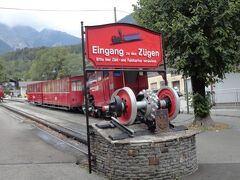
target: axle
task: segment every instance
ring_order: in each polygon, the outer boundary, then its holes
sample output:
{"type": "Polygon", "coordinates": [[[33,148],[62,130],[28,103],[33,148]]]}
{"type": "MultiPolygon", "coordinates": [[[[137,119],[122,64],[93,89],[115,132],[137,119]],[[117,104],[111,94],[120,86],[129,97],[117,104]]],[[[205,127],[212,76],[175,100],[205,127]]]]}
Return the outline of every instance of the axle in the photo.
{"type": "Polygon", "coordinates": [[[150,90],[143,90],[135,97],[133,92],[129,87],[125,87],[116,91],[115,91],[108,106],[103,106],[103,111],[107,111],[109,112],[119,119],[120,123],[127,125],[133,124],[137,116],[139,116],[146,120],[151,121],[155,121],[155,113],[157,109],[168,109],[169,121],[175,118],[179,111],[179,99],[177,93],[172,88],[166,87],[163,88],[156,93],[150,90]]]}

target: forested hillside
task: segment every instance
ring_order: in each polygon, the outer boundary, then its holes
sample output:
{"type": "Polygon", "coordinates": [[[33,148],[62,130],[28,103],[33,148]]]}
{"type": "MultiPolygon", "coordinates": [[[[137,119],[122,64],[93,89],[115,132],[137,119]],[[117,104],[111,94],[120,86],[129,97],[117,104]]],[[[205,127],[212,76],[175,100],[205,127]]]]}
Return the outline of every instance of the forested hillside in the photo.
{"type": "Polygon", "coordinates": [[[72,46],[61,47],[51,48],[37,48],[31,49],[27,48],[19,50],[9,53],[0,56],[0,66],[2,66],[0,77],[0,81],[7,81],[10,79],[26,81],[34,81],[52,79],[60,78],[60,77],[72,75],[73,76],[82,74],[82,62],[81,49],[80,45],[76,45],[72,46]]]}

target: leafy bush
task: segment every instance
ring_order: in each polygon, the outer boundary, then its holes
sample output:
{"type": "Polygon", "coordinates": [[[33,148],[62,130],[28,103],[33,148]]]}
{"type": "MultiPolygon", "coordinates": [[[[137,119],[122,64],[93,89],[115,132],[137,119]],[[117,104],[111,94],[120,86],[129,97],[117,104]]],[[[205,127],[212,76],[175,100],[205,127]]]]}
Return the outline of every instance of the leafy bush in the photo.
{"type": "Polygon", "coordinates": [[[193,105],[195,115],[200,117],[203,118],[207,116],[209,114],[212,107],[211,100],[210,101],[210,96],[208,96],[204,97],[197,93],[196,92],[193,96],[192,101],[192,107],[193,105]]]}

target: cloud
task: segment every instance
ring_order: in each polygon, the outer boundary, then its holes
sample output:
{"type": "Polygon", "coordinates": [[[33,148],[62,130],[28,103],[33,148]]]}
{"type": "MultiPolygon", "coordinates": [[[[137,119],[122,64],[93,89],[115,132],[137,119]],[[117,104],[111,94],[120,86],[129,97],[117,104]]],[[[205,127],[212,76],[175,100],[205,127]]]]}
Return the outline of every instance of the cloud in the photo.
{"type": "MultiPolygon", "coordinates": [[[[51,1],[47,0],[36,1],[28,0],[23,0],[19,1],[15,0],[4,0],[0,2],[0,7],[11,7],[29,9],[45,9],[68,10],[107,10],[105,11],[86,11],[82,12],[76,11],[71,12],[67,11],[60,12],[52,11],[54,12],[33,11],[29,11],[7,10],[0,9],[1,16],[0,17],[0,22],[4,23],[10,26],[21,25],[25,25],[30,26],[38,30],[41,30],[45,28],[49,28],[66,32],[76,36],[80,37],[80,22],[83,21],[85,25],[94,25],[110,23],[114,23],[114,16],[113,7],[116,6],[117,10],[121,10],[132,13],[132,4],[136,3],[137,0],[89,0],[85,1],[81,0],[70,0],[66,1],[52,0],[51,1]]],[[[117,11],[117,19],[119,20],[128,14],[121,11],[117,11]]]]}

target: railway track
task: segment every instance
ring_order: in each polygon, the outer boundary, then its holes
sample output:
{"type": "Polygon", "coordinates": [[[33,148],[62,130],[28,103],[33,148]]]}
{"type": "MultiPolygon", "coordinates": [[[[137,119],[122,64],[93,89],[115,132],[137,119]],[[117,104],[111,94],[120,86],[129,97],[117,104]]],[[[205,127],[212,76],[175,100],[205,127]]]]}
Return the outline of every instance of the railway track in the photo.
{"type": "Polygon", "coordinates": [[[87,150],[87,142],[86,133],[84,132],[74,130],[68,127],[65,127],[55,123],[42,118],[38,117],[26,112],[24,112],[16,108],[10,107],[6,105],[2,104],[1,105],[1,106],[10,111],[14,113],[30,120],[31,124],[32,124],[41,131],[56,139],[60,142],[64,143],[74,149],[82,153],[87,156],[88,155],[87,150]]]}

